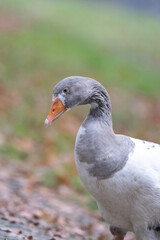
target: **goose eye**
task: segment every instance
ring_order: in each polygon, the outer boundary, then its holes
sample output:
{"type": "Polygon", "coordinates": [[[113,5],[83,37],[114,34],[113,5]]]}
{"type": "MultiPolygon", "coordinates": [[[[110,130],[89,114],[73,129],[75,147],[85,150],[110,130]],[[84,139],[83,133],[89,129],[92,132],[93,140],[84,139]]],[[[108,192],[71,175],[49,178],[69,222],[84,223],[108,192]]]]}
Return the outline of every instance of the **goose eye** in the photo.
{"type": "Polygon", "coordinates": [[[63,91],[63,93],[68,93],[69,92],[68,88],[64,88],[63,91]]]}

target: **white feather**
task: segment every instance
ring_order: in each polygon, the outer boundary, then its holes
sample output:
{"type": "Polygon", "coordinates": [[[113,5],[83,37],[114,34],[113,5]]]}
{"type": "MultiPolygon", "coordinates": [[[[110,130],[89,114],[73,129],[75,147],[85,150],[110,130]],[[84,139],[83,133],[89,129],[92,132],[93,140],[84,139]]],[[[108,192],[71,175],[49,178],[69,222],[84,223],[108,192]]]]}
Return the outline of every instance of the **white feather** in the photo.
{"type": "Polygon", "coordinates": [[[58,95],[59,100],[60,99],[64,106],[65,104],[65,97],[63,93],[59,94],[58,95]]]}
{"type": "MultiPolygon", "coordinates": [[[[146,142],[136,139],[130,138],[135,144],[135,148],[133,153],[130,153],[128,160],[124,168],[108,179],[102,180],[98,180],[94,177],[90,176],[87,170],[88,164],[80,162],[75,152],[75,158],[78,171],[82,181],[87,188],[90,192],[95,198],[98,204],[98,206],[104,219],[111,224],[118,227],[124,228],[128,230],[136,232],[140,227],[141,226],[143,227],[149,223],[153,224],[152,223],[152,219],[155,222],[160,222],[160,146],[157,144],[146,142]]],[[[81,127],[79,132],[77,138],[86,131],[81,127]]]]}

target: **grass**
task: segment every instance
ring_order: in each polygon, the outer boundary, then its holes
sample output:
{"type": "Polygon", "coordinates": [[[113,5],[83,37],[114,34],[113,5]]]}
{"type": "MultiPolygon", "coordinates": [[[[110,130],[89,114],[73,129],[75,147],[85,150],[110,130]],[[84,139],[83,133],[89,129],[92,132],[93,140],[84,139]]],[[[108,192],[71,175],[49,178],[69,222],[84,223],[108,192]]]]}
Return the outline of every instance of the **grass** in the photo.
{"type": "Polygon", "coordinates": [[[26,160],[27,156],[27,154],[25,152],[21,151],[20,151],[16,148],[11,145],[7,144],[3,146],[0,146],[0,155],[4,158],[8,158],[12,160],[19,160],[21,161],[26,160]]]}
{"type": "Polygon", "coordinates": [[[143,15],[130,13],[112,6],[101,7],[72,1],[66,3],[65,1],[34,1],[15,1],[14,9],[10,1],[6,1],[13,12],[18,12],[19,17],[25,16],[26,19],[30,18],[31,23],[28,28],[21,29],[10,36],[10,34],[5,34],[1,36],[1,54],[3,57],[3,64],[6,66],[5,77],[10,78],[9,75],[14,74],[16,79],[26,72],[44,71],[51,75],[55,71],[57,75],[51,79],[46,79],[47,86],[52,82],[57,81],[56,76],[61,76],[83,74],[95,76],[106,85],[115,85],[127,89],[138,91],[142,94],[151,96],[158,95],[158,89],[160,85],[159,79],[160,75],[159,65],[158,65],[160,49],[159,41],[160,37],[159,20],[143,15]],[[78,10],[77,14],[74,13],[78,10]]]}

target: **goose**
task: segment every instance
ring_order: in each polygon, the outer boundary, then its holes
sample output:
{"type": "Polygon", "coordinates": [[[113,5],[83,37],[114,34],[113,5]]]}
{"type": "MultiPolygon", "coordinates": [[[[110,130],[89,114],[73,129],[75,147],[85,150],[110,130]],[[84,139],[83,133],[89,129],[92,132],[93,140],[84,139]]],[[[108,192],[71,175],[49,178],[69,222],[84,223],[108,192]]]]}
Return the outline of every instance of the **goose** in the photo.
{"type": "Polygon", "coordinates": [[[104,87],[97,81],[88,77],[72,76],[63,79],[54,87],[52,98],[52,105],[48,115],[45,121],[46,125],[50,124],[65,112],[78,105],[90,104],[90,109],[89,113],[79,129],[76,139],[74,152],[76,165],[80,178],[84,185],[96,200],[98,207],[103,219],[110,224],[110,230],[115,240],[123,240],[128,231],[133,232],[137,240],[156,240],[160,239],[160,145],[146,141],[137,139],[127,136],[114,133],[112,126],[111,101],[108,93],[104,87]]]}

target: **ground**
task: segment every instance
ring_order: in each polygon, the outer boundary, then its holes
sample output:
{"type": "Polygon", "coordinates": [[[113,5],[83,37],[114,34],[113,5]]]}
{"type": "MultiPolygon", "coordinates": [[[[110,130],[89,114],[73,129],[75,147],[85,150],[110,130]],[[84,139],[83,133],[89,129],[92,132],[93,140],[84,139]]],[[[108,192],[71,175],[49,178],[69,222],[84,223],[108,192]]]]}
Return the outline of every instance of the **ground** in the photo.
{"type": "MultiPolygon", "coordinates": [[[[108,228],[108,225],[104,223],[97,211],[88,211],[83,205],[85,201],[85,197],[81,197],[82,202],[78,203],[79,194],[66,187],[65,185],[62,185],[56,190],[42,186],[42,185],[35,176],[31,174],[31,170],[28,164],[20,164],[3,162],[1,165],[2,172],[0,178],[0,207],[1,205],[0,214],[0,240],[61,240],[65,239],[72,240],[87,240],[91,239],[98,240],[111,240],[112,238],[108,228]]],[[[130,233],[126,238],[126,240],[134,240],[133,236],[130,233]]]]}

